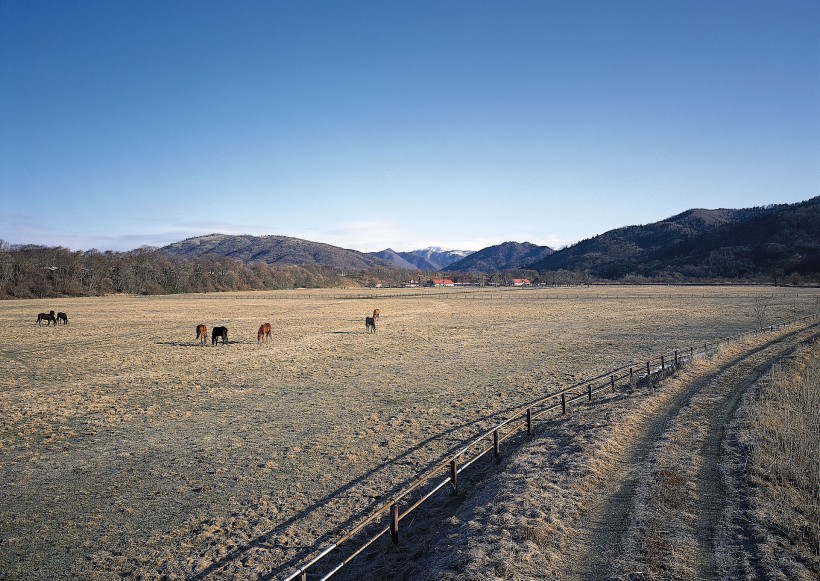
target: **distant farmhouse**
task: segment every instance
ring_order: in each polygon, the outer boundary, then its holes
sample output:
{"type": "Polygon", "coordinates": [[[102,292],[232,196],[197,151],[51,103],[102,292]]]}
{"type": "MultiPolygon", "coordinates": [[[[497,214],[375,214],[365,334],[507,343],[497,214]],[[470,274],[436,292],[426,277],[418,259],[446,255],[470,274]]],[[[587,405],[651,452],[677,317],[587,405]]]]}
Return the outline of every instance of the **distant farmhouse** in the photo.
{"type": "Polygon", "coordinates": [[[512,286],[518,286],[516,287],[525,286],[532,286],[532,284],[530,280],[525,278],[522,278],[518,279],[512,279],[512,286]]]}
{"type": "Polygon", "coordinates": [[[447,287],[451,287],[455,286],[454,282],[449,279],[433,279],[424,284],[425,286],[432,287],[439,287],[443,286],[447,287]]]}

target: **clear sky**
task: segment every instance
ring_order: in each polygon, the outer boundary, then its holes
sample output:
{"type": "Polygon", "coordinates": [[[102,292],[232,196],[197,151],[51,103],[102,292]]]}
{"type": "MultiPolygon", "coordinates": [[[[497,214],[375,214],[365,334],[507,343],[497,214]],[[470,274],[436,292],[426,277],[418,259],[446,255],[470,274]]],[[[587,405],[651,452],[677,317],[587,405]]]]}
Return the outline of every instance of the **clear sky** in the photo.
{"type": "Polygon", "coordinates": [[[409,250],[431,246],[473,250],[510,240],[560,246],[621,226],[653,222],[693,207],[732,208],[800,201],[820,195],[820,1],[690,0],[376,1],[51,1],[0,0],[0,237],[7,242],[59,245],[74,249],[126,250],[215,232],[293,236],[359,250],[409,250]]]}

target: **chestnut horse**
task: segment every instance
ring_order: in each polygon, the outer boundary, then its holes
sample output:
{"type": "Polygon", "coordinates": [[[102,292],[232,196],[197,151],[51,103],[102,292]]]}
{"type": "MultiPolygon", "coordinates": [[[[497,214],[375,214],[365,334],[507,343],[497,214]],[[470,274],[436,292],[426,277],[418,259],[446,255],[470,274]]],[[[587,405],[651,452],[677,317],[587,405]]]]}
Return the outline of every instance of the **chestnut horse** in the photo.
{"type": "Polygon", "coordinates": [[[227,344],[228,335],[228,331],[227,327],[220,326],[212,328],[212,346],[216,345],[221,337],[223,345],[227,344]]]}
{"type": "Polygon", "coordinates": [[[270,323],[264,323],[259,327],[258,334],[258,343],[264,343],[272,339],[272,328],[270,323]]]}
{"type": "Polygon", "coordinates": [[[374,309],[372,318],[375,320],[378,320],[380,315],[380,309],[376,308],[378,309],[374,309]]]}
{"type": "Polygon", "coordinates": [[[63,312],[58,312],[56,317],[57,321],[57,322],[61,322],[63,324],[67,326],[68,322],[67,314],[63,312]]]}
{"type": "Polygon", "coordinates": [[[207,327],[203,324],[199,324],[196,328],[196,337],[199,341],[201,345],[205,345],[207,338],[207,327]]]}
{"type": "Polygon", "coordinates": [[[37,319],[37,323],[39,327],[44,319],[47,323],[47,327],[52,321],[56,327],[57,321],[55,317],[55,313],[52,309],[48,314],[44,313],[38,314],[37,319]]]}

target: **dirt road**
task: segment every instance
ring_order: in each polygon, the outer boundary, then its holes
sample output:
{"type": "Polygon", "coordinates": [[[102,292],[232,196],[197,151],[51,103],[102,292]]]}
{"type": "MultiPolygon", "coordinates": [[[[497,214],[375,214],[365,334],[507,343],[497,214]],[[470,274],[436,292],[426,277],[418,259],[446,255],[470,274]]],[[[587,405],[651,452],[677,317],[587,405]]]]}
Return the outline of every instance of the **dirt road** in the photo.
{"type": "MultiPolygon", "coordinates": [[[[715,370],[694,381],[677,395],[662,413],[652,419],[628,448],[622,472],[613,483],[613,489],[594,512],[582,533],[587,539],[586,550],[579,560],[579,577],[583,579],[622,578],[626,576],[651,577],[685,577],[695,579],[715,579],[733,573],[718,565],[715,541],[727,501],[721,467],[724,462],[725,429],[745,392],[777,361],[792,352],[798,344],[818,334],[815,326],[766,343],[732,358],[715,370]]],[[[753,543],[747,543],[749,550],[754,551],[753,543]]]]}

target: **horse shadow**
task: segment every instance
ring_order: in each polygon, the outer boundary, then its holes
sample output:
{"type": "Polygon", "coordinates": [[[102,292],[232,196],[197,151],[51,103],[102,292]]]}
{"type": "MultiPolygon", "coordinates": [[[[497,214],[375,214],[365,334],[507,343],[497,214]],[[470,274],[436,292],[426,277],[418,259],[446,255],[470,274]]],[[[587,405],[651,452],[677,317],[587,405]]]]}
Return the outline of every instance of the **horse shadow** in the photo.
{"type": "MultiPolygon", "coordinates": [[[[202,346],[211,347],[210,340],[203,345],[197,341],[156,341],[155,344],[157,345],[177,347],[204,347],[202,346]]],[[[229,342],[225,344],[225,346],[238,345],[255,345],[257,341],[239,340],[229,340],[229,342]]],[[[221,348],[223,345],[221,341],[218,344],[221,348]]]]}

